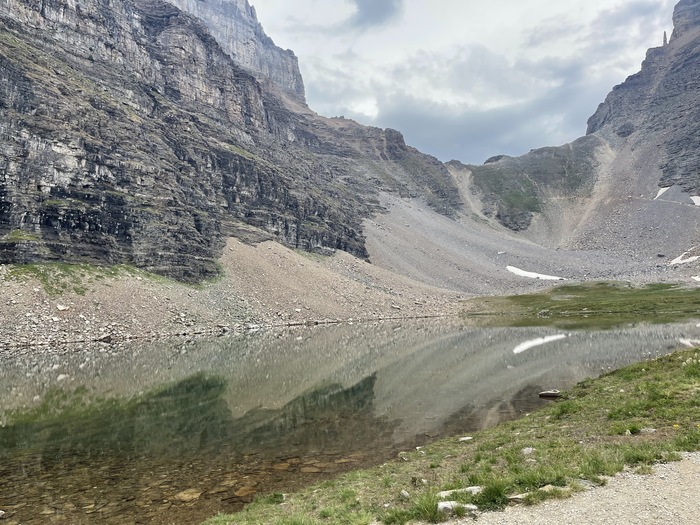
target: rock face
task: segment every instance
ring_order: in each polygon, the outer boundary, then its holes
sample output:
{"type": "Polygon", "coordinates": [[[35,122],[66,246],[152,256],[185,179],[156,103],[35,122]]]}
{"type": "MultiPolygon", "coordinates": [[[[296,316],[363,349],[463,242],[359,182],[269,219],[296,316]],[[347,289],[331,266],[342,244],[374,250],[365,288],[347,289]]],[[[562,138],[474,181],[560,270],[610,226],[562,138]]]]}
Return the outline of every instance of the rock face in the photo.
{"type": "Polygon", "coordinates": [[[658,185],[665,187],[676,185],[694,195],[700,194],[700,178],[697,174],[697,167],[700,162],[700,134],[696,124],[700,116],[697,79],[700,75],[700,62],[697,58],[700,47],[700,3],[696,0],[681,0],[674,9],[674,29],[670,43],[664,47],[650,49],[639,73],[630,77],[622,84],[615,87],[588,122],[588,133],[598,135],[616,143],[623,139],[634,141],[647,140],[651,134],[658,134],[663,157],[658,164],[664,173],[658,185]]]}
{"type": "MultiPolygon", "coordinates": [[[[287,98],[251,73],[256,67],[242,68],[225,52],[202,21],[166,2],[157,0],[64,1],[0,0],[0,70],[5,81],[0,86],[0,263],[50,261],[131,264],[183,280],[197,281],[216,274],[224,236],[257,227],[264,235],[299,249],[328,251],[338,249],[366,257],[360,221],[379,210],[378,190],[426,195],[435,207],[449,214],[458,203],[447,169],[435,159],[406,146],[399,132],[365,128],[351,121],[324,119],[307,110],[292,112],[287,98]]],[[[260,41],[276,54],[257,24],[253,11],[245,1],[220,3],[221,8],[244,11],[242,24],[259,29],[260,41]]]]}
{"type": "Polygon", "coordinates": [[[518,158],[493,157],[483,166],[452,166],[452,170],[467,170],[471,177],[470,190],[481,200],[480,212],[510,229],[551,248],[608,249],[636,257],[644,253],[683,253],[699,240],[700,220],[697,206],[700,194],[700,134],[697,123],[700,119],[700,100],[697,80],[700,74],[700,0],[680,0],[674,11],[674,29],[672,37],[665,45],[649,50],[639,72],[614,88],[589,120],[586,136],[562,147],[538,149],[518,158]],[[658,235],[676,224],[684,224],[684,233],[658,235]]]}
{"type": "Polygon", "coordinates": [[[270,80],[274,86],[302,101],[306,100],[303,81],[299,68],[297,58],[291,50],[283,50],[274,45],[273,41],[267,36],[257,18],[255,10],[246,0],[169,0],[172,4],[184,11],[191,13],[205,23],[224,51],[228,53],[236,63],[252,73],[257,78],[270,80]]]}
{"type": "Polygon", "coordinates": [[[700,27],[700,1],[696,0],[681,0],[676,6],[674,10],[673,17],[674,30],[672,34],[672,38],[677,38],[683,36],[686,32],[691,31],[700,27]]]}

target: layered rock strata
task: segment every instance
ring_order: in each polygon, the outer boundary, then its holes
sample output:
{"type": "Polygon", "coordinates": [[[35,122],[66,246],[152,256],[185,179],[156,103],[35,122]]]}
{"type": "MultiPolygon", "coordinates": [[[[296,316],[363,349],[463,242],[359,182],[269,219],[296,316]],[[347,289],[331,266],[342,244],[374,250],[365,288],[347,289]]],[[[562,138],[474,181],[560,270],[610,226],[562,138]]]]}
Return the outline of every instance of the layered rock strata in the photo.
{"type": "Polygon", "coordinates": [[[183,280],[198,281],[216,274],[224,236],[247,231],[247,225],[294,248],[325,251],[340,249],[366,258],[361,220],[380,209],[375,195],[379,189],[432,196],[435,206],[448,213],[456,203],[452,197],[449,174],[439,162],[406,146],[400,133],[363,127],[349,121],[323,119],[309,111],[291,112],[285,98],[237,64],[198,19],[161,0],[67,1],[0,0],[0,70],[5,81],[0,87],[0,262],[62,261],[107,264],[128,263],[183,280]]]}

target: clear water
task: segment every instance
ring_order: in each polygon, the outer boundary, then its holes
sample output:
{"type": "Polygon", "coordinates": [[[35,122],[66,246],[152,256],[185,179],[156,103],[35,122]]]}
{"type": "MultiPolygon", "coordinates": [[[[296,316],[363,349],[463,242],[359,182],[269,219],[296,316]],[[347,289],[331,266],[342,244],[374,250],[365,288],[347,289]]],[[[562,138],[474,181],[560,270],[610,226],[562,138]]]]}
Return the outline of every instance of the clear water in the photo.
{"type": "Polygon", "coordinates": [[[288,491],[353,468],[379,463],[403,450],[442,436],[462,435],[526,413],[543,403],[536,394],[545,389],[565,389],[582,379],[679,348],[685,339],[700,339],[700,328],[690,325],[632,326],[617,330],[566,332],[544,328],[475,329],[435,322],[336,326],[232,338],[28,350],[0,357],[0,510],[5,511],[5,523],[155,523],[198,523],[219,511],[236,511],[258,494],[288,491]]]}

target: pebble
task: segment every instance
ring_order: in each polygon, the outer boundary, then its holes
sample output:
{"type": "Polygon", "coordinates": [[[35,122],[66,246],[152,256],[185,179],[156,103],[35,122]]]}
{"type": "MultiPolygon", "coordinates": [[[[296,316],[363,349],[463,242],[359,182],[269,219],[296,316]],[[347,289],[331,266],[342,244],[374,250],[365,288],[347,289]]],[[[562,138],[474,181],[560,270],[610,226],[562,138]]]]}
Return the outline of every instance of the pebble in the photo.
{"type": "Polygon", "coordinates": [[[175,495],[176,499],[184,503],[188,503],[197,499],[201,496],[202,492],[194,488],[190,488],[179,493],[175,495]]]}
{"type": "Polygon", "coordinates": [[[468,511],[473,512],[478,510],[477,506],[470,504],[464,504],[459,502],[453,501],[444,501],[438,503],[437,506],[438,511],[449,515],[454,513],[457,508],[462,508],[468,511]]]}
{"type": "Polygon", "coordinates": [[[456,494],[463,494],[468,493],[474,495],[480,494],[483,490],[483,488],[479,486],[466,487],[468,488],[459,489],[444,491],[438,493],[438,498],[442,499],[446,499],[451,497],[456,494]]]}

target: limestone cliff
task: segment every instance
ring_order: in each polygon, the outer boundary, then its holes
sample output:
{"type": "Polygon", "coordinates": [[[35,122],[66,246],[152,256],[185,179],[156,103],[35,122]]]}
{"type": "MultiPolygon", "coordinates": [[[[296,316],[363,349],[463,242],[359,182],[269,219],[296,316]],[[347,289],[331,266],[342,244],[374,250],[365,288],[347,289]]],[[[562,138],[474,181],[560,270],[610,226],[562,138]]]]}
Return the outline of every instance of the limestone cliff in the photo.
{"type": "MultiPolygon", "coordinates": [[[[406,146],[399,132],[362,127],[352,121],[322,119],[298,103],[299,112],[291,111],[287,96],[235,62],[199,19],[162,0],[0,0],[0,161],[0,263],[43,261],[86,262],[105,264],[128,263],[180,279],[196,281],[216,274],[224,236],[242,232],[250,224],[271,238],[300,249],[326,251],[340,249],[366,257],[361,221],[380,209],[375,194],[381,189],[426,197],[434,207],[449,215],[457,205],[447,170],[435,159],[406,146]]],[[[251,9],[246,20],[255,20],[251,9]]]]}
{"type": "Polygon", "coordinates": [[[224,51],[228,53],[236,63],[249,71],[260,80],[268,80],[284,92],[292,95],[301,101],[305,101],[305,90],[297,58],[291,50],[282,50],[267,36],[257,18],[255,10],[246,0],[169,0],[172,4],[184,11],[191,13],[205,23],[224,51]]]}

